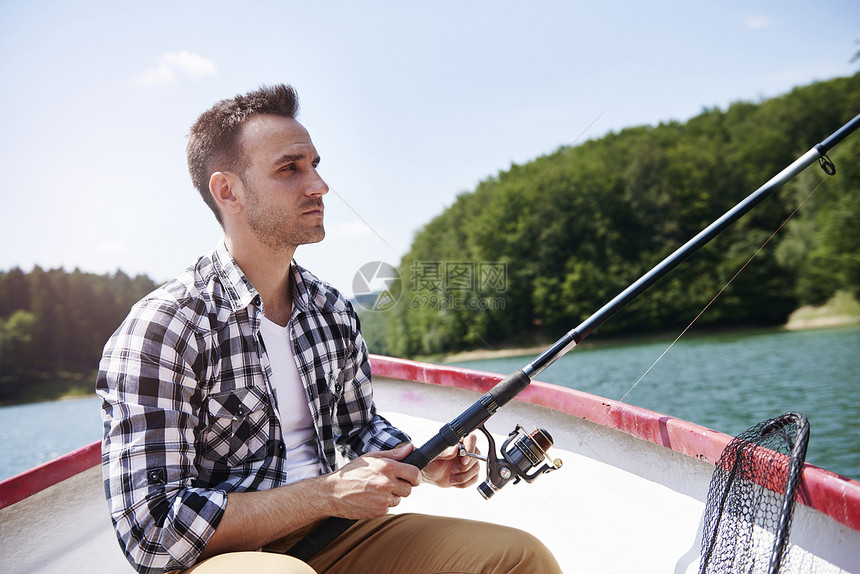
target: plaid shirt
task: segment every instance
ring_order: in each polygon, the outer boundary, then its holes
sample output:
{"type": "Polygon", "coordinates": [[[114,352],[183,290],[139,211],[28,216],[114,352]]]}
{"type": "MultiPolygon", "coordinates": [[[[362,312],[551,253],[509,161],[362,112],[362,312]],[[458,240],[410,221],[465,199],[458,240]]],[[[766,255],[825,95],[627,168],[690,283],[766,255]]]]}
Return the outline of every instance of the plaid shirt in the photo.
{"type": "MultiPolygon", "coordinates": [[[[96,388],[103,401],[104,438],[102,449],[104,485],[116,533],[126,556],[139,572],[151,573],[187,568],[194,564],[222,517],[229,492],[264,490],[284,485],[289,467],[270,383],[271,369],[259,330],[262,300],[221,242],[216,250],[198,260],[186,273],[138,302],[105,347],[96,388]]],[[[291,268],[294,293],[291,321],[296,359],[316,429],[321,472],[330,472],[336,468],[336,446],[348,458],[393,446],[409,438],[377,414],[372,399],[370,364],[353,307],[339,293],[294,263],[291,268]]]]}

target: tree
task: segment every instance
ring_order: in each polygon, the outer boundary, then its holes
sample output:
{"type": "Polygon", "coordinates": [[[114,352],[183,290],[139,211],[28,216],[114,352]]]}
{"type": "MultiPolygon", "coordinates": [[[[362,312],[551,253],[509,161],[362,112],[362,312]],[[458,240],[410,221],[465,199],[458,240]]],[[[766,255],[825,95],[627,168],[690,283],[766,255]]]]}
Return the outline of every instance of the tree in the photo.
{"type": "Polygon", "coordinates": [[[20,309],[15,311],[5,320],[0,319],[0,384],[15,380],[22,375],[33,370],[34,366],[33,342],[35,338],[37,319],[33,313],[20,309]]]}
{"type": "MultiPolygon", "coordinates": [[[[507,267],[502,309],[466,309],[437,305],[453,296],[449,288],[414,292],[388,315],[386,343],[393,353],[404,356],[441,353],[465,348],[515,344],[520,336],[554,337],[575,325],[804,152],[853,117],[860,94],[859,74],[798,88],[785,95],[759,103],[739,102],[724,110],[708,109],[687,121],[629,128],[574,147],[563,146],[547,156],[510,168],[482,181],[473,192],[460,193],[455,202],[418,232],[399,269],[405,278],[417,268],[461,263],[500,262],[507,267]]],[[[786,233],[778,235],[735,280],[715,305],[698,320],[700,325],[780,324],[799,302],[821,302],[839,289],[860,290],[860,194],[857,168],[848,165],[827,192],[796,216],[786,233]]],[[[601,328],[602,335],[669,329],[688,324],[795,207],[798,189],[809,190],[809,175],[794,187],[772,196],[601,328]]],[[[845,141],[832,157],[849,158],[859,144],[845,141]]],[[[471,301],[483,295],[474,289],[455,293],[471,301]]]]}
{"type": "Polygon", "coordinates": [[[85,381],[91,378],[98,364],[104,344],[126,315],[131,305],[155,287],[151,280],[141,275],[133,279],[119,271],[114,276],[88,274],[76,269],[71,273],[56,269],[46,271],[37,266],[28,274],[17,268],[0,274],[0,381],[4,386],[0,391],[0,400],[25,400],[29,397],[48,398],[68,387],[57,381],[85,381]]]}

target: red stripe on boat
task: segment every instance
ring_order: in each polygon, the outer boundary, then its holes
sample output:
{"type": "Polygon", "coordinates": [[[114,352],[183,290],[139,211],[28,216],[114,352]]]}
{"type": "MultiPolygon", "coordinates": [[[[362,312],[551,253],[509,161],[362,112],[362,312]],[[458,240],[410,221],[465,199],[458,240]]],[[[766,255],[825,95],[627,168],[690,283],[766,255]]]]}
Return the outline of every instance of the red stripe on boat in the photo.
{"type": "MultiPolygon", "coordinates": [[[[516,399],[576,416],[693,457],[699,458],[715,464],[732,437],[701,426],[642,408],[567,388],[534,381],[516,399]]],[[[839,475],[809,464],[805,464],[797,498],[801,503],[827,515],[852,529],[860,531],[860,482],[839,475]]],[[[447,386],[485,393],[501,380],[504,376],[461,368],[439,366],[371,354],[372,369],[375,376],[447,386]]]]}
{"type": "MultiPolygon", "coordinates": [[[[516,399],[582,418],[690,456],[699,458],[715,464],[732,437],[683,420],[664,415],[642,408],[603,398],[576,390],[534,381],[516,399]]],[[[798,498],[800,502],[829,516],[840,523],[860,532],[860,483],[807,463],[804,467],[798,498]]],[[[466,369],[433,365],[371,354],[373,375],[394,379],[447,386],[485,393],[504,377],[499,375],[466,369]]],[[[100,442],[96,442],[0,483],[0,508],[4,508],[100,463],[100,442]]]]}
{"type": "Polygon", "coordinates": [[[101,442],[97,441],[0,482],[0,509],[20,501],[36,493],[101,463],[101,442]]]}

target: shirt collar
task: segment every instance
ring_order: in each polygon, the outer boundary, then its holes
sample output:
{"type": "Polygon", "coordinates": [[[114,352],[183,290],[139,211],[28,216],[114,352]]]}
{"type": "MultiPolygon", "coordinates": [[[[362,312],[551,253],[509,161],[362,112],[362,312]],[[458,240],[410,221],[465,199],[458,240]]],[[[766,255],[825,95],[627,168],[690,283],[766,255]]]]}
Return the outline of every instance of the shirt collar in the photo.
{"type": "MultiPolygon", "coordinates": [[[[234,312],[246,308],[252,304],[258,307],[262,306],[257,290],[252,285],[228,250],[222,238],[217,245],[212,258],[214,267],[225,289],[227,297],[234,312]]],[[[291,273],[293,292],[293,314],[316,308],[322,310],[338,312],[344,310],[343,301],[333,289],[293,261],[291,265],[291,273]]]]}
{"type": "Polygon", "coordinates": [[[305,311],[313,309],[336,313],[343,312],[348,308],[345,299],[333,288],[293,261],[291,267],[294,293],[293,304],[294,310],[305,311]]]}
{"type": "Polygon", "coordinates": [[[232,308],[234,312],[246,308],[252,304],[260,305],[259,294],[244,274],[241,269],[227,249],[226,245],[222,239],[214,251],[212,259],[215,270],[220,279],[232,308]]]}
{"type": "Polygon", "coordinates": [[[308,287],[303,277],[302,270],[293,260],[291,267],[291,273],[293,293],[293,299],[292,303],[293,307],[292,313],[307,311],[311,300],[309,293],[308,287]]]}

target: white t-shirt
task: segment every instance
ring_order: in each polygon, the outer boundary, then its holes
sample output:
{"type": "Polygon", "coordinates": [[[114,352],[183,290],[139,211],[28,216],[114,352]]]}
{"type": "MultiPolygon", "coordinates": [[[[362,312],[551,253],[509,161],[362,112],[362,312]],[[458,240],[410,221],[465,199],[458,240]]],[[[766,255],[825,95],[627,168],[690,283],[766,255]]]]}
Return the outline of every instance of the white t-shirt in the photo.
{"type": "Polygon", "coordinates": [[[319,475],[321,471],[317,455],[317,439],[305,389],[301,381],[296,363],[292,342],[290,325],[283,327],[269,320],[263,315],[260,328],[272,370],[271,385],[274,393],[286,451],[287,465],[287,484],[303,479],[319,475]]]}

